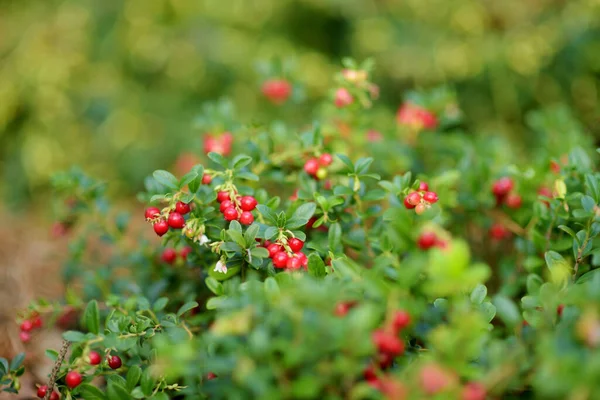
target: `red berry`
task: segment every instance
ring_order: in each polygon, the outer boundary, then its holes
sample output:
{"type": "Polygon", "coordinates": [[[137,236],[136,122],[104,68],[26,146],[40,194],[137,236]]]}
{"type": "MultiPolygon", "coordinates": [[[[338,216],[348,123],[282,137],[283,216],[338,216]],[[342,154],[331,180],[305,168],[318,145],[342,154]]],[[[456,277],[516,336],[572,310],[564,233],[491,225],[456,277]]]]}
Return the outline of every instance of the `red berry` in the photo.
{"type": "Polygon", "coordinates": [[[565,304],[559,304],[557,307],[557,314],[559,317],[562,316],[563,311],[565,306],[563,305],[565,304]]]}
{"type": "Polygon", "coordinates": [[[432,395],[444,390],[448,386],[452,383],[453,377],[446,371],[440,367],[434,364],[423,366],[420,372],[420,383],[423,390],[427,395],[432,395]]]}
{"type": "Polygon", "coordinates": [[[225,191],[219,191],[217,195],[217,201],[221,203],[222,202],[226,200],[230,200],[230,196],[229,192],[225,191]]]}
{"type": "Polygon", "coordinates": [[[210,175],[206,174],[204,174],[202,178],[202,184],[208,185],[209,184],[212,182],[212,177],[210,175]]]}
{"type": "Polygon", "coordinates": [[[335,315],[341,317],[345,316],[353,306],[354,304],[351,302],[341,302],[336,305],[335,310],[335,315]]]}
{"type": "Polygon", "coordinates": [[[520,195],[511,193],[506,196],[504,203],[505,202],[508,208],[516,209],[520,208],[522,204],[522,199],[520,195]]]}
{"type": "Polygon", "coordinates": [[[286,265],[287,269],[294,270],[300,269],[302,267],[302,263],[300,259],[297,257],[290,257],[287,262],[286,265]]]}
{"type": "Polygon", "coordinates": [[[96,365],[100,364],[102,359],[100,354],[98,352],[94,351],[90,351],[89,356],[89,361],[90,365],[96,365]]]}
{"type": "Polygon", "coordinates": [[[33,316],[32,323],[34,328],[37,329],[41,328],[43,326],[43,322],[41,318],[39,316],[35,316],[34,318],[33,316]]]}
{"type": "Polygon", "coordinates": [[[155,223],[154,223],[153,227],[155,232],[158,236],[162,236],[167,233],[169,229],[169,225],[165,220],[161,220],[155,223]]]}
{"type": "Polygon", "coordinates": [[[407,195],[407,202],[412,205],[415,206],[421,203],[421,194],[417,192],[412,192],[407,195]]]}
{"type": "Polygon", "coordinates": [[[78,372],[74,371],[69,371],[71,372],[68,372],[65,378],[65,382],[67,386],[71,389],[73,389],[80,385],[83,379],[82,375],[78,372]]]}
{"type": "Polygon", "coordinates": [[[409,198],[410,197],[406,196],[403,201],[404,205],[407,209],[414,209],[415,207],[416,206],[409,203],[409,198]]]}
{"type": "Polygon", "coordinates": [[[223,211],[223,213],[225,220],[230,221],[236,220],[239,218],[239,214],[235,207],[231,206],[230,206],[223,211]]]}
{"type": "Polygon", "coordinates": [[[188,255],[192,252],[192,248],[190,246],[186,246],[180,251],[180,255],[183,260],[186,260],[188,255]]]}
{"type": "Polygon", "coordinates": [[[333,161],[333,159],[332,155],[328,153],[325,153],[320,156],[318,161],[320,165],[325,167],[330,165],[333,161]]]}
{"type": "Polygon", "coordinates": [[[319,171],[319,163],[317,159],[316,158],[312,158],[308,160],[307,160],[304,166],[304,169],[306,173],[312,176],[316,176],[318,169],[319,171]]]}
{"type": "Polygon", "coordinates": [[[288,244],[290,248],[293,252],[298,252],[303,248],[304,242],[301,240],[297,238],[291,238],[290,240],[289,238],[288,244]]]}
{"type": "Polygon", "coordinates": [[[168,248],[163,251],[163,252],[161,256],[162,261],[163,261],[168,264],[173,264],[175,261],[177,254],[175,250],[176,249],[168,248]]]}
{"type": "Polygon", "coordinates": [[[145,211],[145,216],[146,220],[150,220],[155,218],[159,216],[160,215],[160,211],[158,208],[154,207],[147,207],[145,211]]]}
{"type": "Polygon", "coordinates": [[[176,229],[180,229],[184,227],[185,223],[185,219],[184,219],[183,215],[178,212],[172,212],[169,214],[168,221],[168,225],[172,228],[176,229]]]}
{"type": "Polygon", "coordinates": [[[283,79],[269,79],[263,83],[261,90],[264,96],[268,98],[271,102],[278,105],[284,103],[289,97],[292,91],[292,86],[287,80],[283,79]]]}
{"type": "Polygon", "coordinates": [[[417,241],[417,244],[419,248],[423,250],[427,250],[435,246],[438,240],[436,234],[433,232],[422,232],[417,241]]]}
{"type": "Polygon", "coordinates": [[[207,380],[212,380],[218,377],[217,376],[217,375],[212,372],[209,372],[207,375],[207,380]]]}
{"type": "Polygon", "coordinates": [[[415,206],[415,213],[418,215],[420,215],[427,211],[427,207],[428,208],[425,204],[421,203],[415,206]]]}
{"type": "Polygon", "coordinates": [[[345,107],[353,103],[354,99],[351,93],[345,88],[338,88],[335,93],[335,96],[334,103],[336,107],[341,108],[345,107]]]}
{"type": "Polygon", "coordinates": [[[431,204],[433,204],[437,202],[438,201],[438,197],[436,193],[435,192],[431,192],[427,191],[429,192],[425,192],[423,196],[423,200],[431,204]]]}
{"type": "Polygon", "coordinates": [[[404,351],[404,343],[397,337],[381,329],[378,329],[373,332],[372,337],[373,342],[376,346],[378,350],[383,353],[387,353],[394,356],[402,354],[404,351]]]}
{"type": "Polygon", "coordinates": [[[371,364],[363,371],[363,375],[366,381],[367,380],[369,382],[377,381],[377,376],[375,371],[375,367],[371,364]]]}
{"type": "Polygon", "coordinates": [[[463,387],[461,395],[461,400],[485,400],[487,395],[486,389],[481,383],[475,382],[469,382],[463,387]]]}
{"type": "Polygon", "coordinates": [[[223,213],[226,209],[231,207],[234,206],[233,202],[229,200],[224,200],[220,205],[220,212],[223,213]]]}
{"type": "Polygon", "coordinates": [[[295,256],[300,259],[302,266],[304,266],[306,267],[308,263],[308,259],[306,255],[302,252],[297,252],[296,251],[295,256]]]}
{"type": "Polygon", "coordinates": [[[398,332],[405,328],[411,323],[411,319],[410,315],[407,311],[401,310],[397,310],[394,315],[392,322],[392,326],[395,332],[398,332]]]}
{"type": "Polygon", "coordinates": [[[492,238],[493,239],[497,240],[501,240],[506,238],[511,235],[507,228],[503,225],[499,223],[496,223],[491,226],[489,233],[492,238]]]}
{"type": "Polygon", "coordinates": [[[244,211],[250,211],[254,210],[258,203],[256,199],[252,196],[243,196],[240,200],[240,208],[244,211]]]}
{"type": "Polygon", "coordinates": [[[44,398],[46,395],[48,387],[46,385],[42,385],[38,387],[37,392],[37,397],[42,398],[44,398]]]}
{"type": "Polygon", "coordinates": [[[274,255],[272,259],[273,265],[277,268],[286,268],[289,257],[285,251],[280,251],[274,255]]]}
{"type": "Polygon", "coordinates": [[[25,332],[29,332],[33,329],[33,325],[32,321],[26,320],[22,322],[20,327],[21,331],[25,332]]]}
{"type": "Polygon", "coordinates": [[[420,182],[418,191],[428,191],[429,189],[429,187],[427,183],[425,182],[420,182]]]}
{"type": "Polygon", "coordinates": [[[561,167],[559,163],[553,160],[550,163],[550,170],[555,174],[559,174],[561,169],[561,167]]]}
{"type": "Polygon", "coordinates": [[[50,400],[59,400],[60,398],[60,396],[58,392],[53,392],[50,396],[50,400]]]}
{"type": "Polygon", "coordinates": [[[122,365],[122,361],[120,357],[116,355],[112,355],[114,356],[109,357],[108,362],[109,367],[112,369],[117,369],[121,367],[122,365]]]}
{"type": "Polygon", "coordinates": [[[494,182],[492,189],[493,194],[497,197],[503,197],[507,195],[514,187],[514,183],[512,179],[508,177],[503,177],[494,182]]]}
{"type": "Polygon", "coordinates": [[[175,209],[176,212],[182,215],[184,215],[190,212],[191,209],[189,204],[184,203],[180,201],[179,200],[176,204],[175,209]]]}
{"type": "Polygon", "coordinates": [[[391,377],[386,377],[381,380],[379,386],[381,391],[385,396],[386,400],[402,400],[406,399],[407,395],[407,390],[404,384],[398,380],[391,377]]]}
{"type": "Polygon", "coordinates": [[[24,343],[28,343],[31,339],[31,334],[27,332],[21,331],[19,334],[19,339],[24,343]]]}
{"type": "Polygon", "coordinates": [[[240,216],[240,223],[244,225],[250,225],[253,223],[254,219],[254,218],[253,214],[249,211],[243,211],[240,216]]]}
{"type": "Polygon", "coordinates": [[[280,245],[273,243],[268,246],[267,249],[269,253],[269,257],[272,258],[278,253],[282,251],[283,249],[280,245]]]}

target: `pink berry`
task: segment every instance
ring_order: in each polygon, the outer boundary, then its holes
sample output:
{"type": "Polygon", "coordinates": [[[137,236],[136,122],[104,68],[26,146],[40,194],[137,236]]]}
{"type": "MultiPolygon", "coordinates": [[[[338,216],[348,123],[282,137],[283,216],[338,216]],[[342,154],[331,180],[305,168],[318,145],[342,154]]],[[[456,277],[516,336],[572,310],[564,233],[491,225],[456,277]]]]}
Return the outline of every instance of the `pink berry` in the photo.
{"type": "Polygon", "coordinates": [[[286,268],[289,257],[285,251],[280,251],[274,255],[272,259],[273,265],[277,268],[286,268]]]}
{"type": "Polygon", "coordinates": [[[114,356],[109,357],[108,362],[109,367],[114,370],[120,368],[122,365],[122,361],[120,357],[116,355],[112,355],[114,356]]]}
{"type": "Polygon", "coordinates": [[[169,225],[166,220],[161,220],[155,223],[154,223],[153,227],[155,232],[158,236],[162,236],[167,233],[169,229],[169,225]]]}
{"type": "Polygon", "coordinates": [[[429,189],[429,187],[427,183],[425,182],[420,182],[418,191],[428,191],[429,189]]]}
{"type": "Polygon", "coordinates": [[[292,86],[287,80],[283,79],[269,79],[263,83],[261,90],[264,96],[268,99],[273,103],[278,105],[284,103],[288,99],[291,94],[292,90],[292,86]]]}
{"type": "Polygon", "coordinates": [[[24,343],[28,343],[31,339],[31,334],[27,332],[21,331],[19,334],[19,339],[24,343]]]}
{"type": "Polygon", "coordinates": [[[243,225],[250,225],[254,222],[254,218],[253,214],[249,211],[243,211],[240,216],[240,223],[243,225]]]}
{"type": "Polygon", "coordinates": [[[485,387],[481,383],[475,382],[469,382],[463,387],[461,395],[461,400],[485,400],[487,395],[487,391],[485,387]]]}
{"type": "Polygon", "coordinates": [[[510,208],[515,209],[516,209],[520,208],[522,204],[522,198],[520,195],[511,193],[506,196],[504,203],[510,208]]]}
{"type": "Polygon", "coordinates": [[[176,229],[180,229],[184,227],[185,223],[185,219],[184,219],[183,215],[178,212],[172,212],[169,214],[168,221],[168,225],[172,228],[176,229]]]}
{"type": "Polygon", "coordinates": [[[290,248],[293,252],[298,252],[303,248],[304,242],[297,238],[291,238],[290,240],[289,238],[288,244],[290,248]]]}
{"type": "Polygon", "coordinates": [[[147,207],[145,211],[145,219],[147,220],[151,220],[160,216],[160,211],[158,208],[154,207],[147,207]]]}
{"type": "Polygon", "coordinates": [[[184,215],[190,212],[191,209],[189,204],[184,203],[180,201],[179,200],[176,204],[175,209],[176,212],[182,215],[184,215]]]}
{"type": "Polygon", "coordinates": [[[67,386],[71,389],[73,389],[81,384],[81,383],[83,379],[82,375],[78,372],[74,371],[69,371],[71,372],[68,372],[65,378],[65,382],[67,386]]]}
{"type": "Polygon", "coordinates": [[[230,221],[237,220],[239,216],[238,212],[235,207],[231,206],[230,206],[223,211],[223,213],[225,220],[230,221]]]}
{"type": "Polygon", "coordinates": [[[319,171],[319,163],[317,159],[316,158],[312,158],[308,160],[307,160],[304,166],[304,169],[306,173],[312,176],[316,176],[318,169],[319,171]]]}
{"type": "Polygon", "coordinates": [[[20,327],[21,331],[25,332],[29,332],[33,329],[33,325],[32,321],[26,320],[22,322],[20,327]]]}
{"type": "Polygon", "coordinates": [[[351,93],[345,88],[338,88],[335,93],[335,97],[334,102],[335,106],[339,108],[343,108],[353,103],[354,99],[351,93]]]}
{"type": "Polygon", "coordinates": [[[421,387],[426,394],[433,395],[442,391],[452,383],[452,376],[446,371],[436,364],[430,364],[425,366],[421,369],[419,378],[421,387]]]}
{"type": "Polygon", "coordinates": [[[252,196],[243,196],[240,200],[240,208],[244,211],[251,211],[255,209],[258,203],[256,199],[252,196]]]}
{"type": "Polygon", "coordinates": [[[318,161],[320,165],[325,167],[330,165],[333,161],[333,159],[332,155],[328,153],[325,153],[320,156],[318,161]]]}

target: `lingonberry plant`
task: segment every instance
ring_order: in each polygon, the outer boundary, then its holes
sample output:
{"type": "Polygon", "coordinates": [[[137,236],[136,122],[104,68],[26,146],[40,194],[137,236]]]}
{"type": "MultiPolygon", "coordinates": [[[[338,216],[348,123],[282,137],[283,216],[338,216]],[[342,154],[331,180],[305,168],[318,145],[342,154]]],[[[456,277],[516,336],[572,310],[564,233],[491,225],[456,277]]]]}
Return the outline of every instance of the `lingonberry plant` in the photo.
{"type": "MultiPolygon", "coordinates": [[[[63,321],[75,311],[81,320],[64,333],[65,348],[46,353],[58,363],[48,383],[40,382],[38,396],[54,396],[53,387],[65,398],[102,399],[152,398],[271,399],[378,399],[595,398],[600,396],[597,378],[600,337],[600,261],[597,236],[600,231],[600,181],[590,143],[566,112],[553,110],[533,113],[527,120],[541,147],[529,153],[528,163],[516,163],[499,139],[478,140],[466,135],[454,95],[446,88],[408,95],[390,126],[372,106],[379,92],[370,79],[371,65],[346,60],[331,95],[318,111],[317,122],[298,128],[277,123],[263,126],[254,124],[226,134],[211,132],[205,136],[206,158],[180,177],[160,169],[147,178],[135,218],[146,223],[141,235],[126,215],[110,207],[102,185],[77,170],[55,176],[61,219],[75,229],[63,277],[81,289],[68,291],[64,302],[32,304],[20,320],[22,332],[29,334],[38,318],[63,321]],[[568,142],[552,146],[556,130],[568,132],[568,142]]],[[[287,86],[271,81],[262,88],[269,101],[280,104],[289,96],[287,86]]]]}

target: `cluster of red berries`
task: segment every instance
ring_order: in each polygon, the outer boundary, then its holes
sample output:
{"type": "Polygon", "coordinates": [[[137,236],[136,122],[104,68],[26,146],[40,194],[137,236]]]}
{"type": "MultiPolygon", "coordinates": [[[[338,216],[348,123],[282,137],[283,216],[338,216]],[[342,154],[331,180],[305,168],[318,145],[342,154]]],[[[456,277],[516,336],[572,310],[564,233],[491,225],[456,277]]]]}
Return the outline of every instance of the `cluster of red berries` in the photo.
{"type": "Polygon", "coordinates": [[[186,246],[180,250],[179,255],[176,249],[172,248],[168,248],[164,249],[161,256],[161,260],[166,263],[171,265],[175,263],[178,255],[185,261],[188,255],[192,251],[192,247],[186,246]]]}
{"type": "Polygon", "coordinates": [[[333,158],[331,154],[327,153],[323,153],[319,158],[313,157],[307,160],[304,165],[304,171],[309,175],[316,179],[322,179],[326,178],[327,174],[326,168],[333,162],[333,158]]]}
{"type": "Polygon", "coordinates": [[[422,250],[428,250],[434,247],[438,247],[443,248],[447,245],[447,242],[441,239],[433,232],[429,231],[425,231],[420,234],[417,240],[417,246],[422,250]]]}
{"type": "Polygon", "coordinates": [[[42,327],[43,323],[39,315],[33,314],[30,318],[23,321],[20,325],[20,332],[19,337],[22,343],[28,343],[31,339],[31,333],[33,330],[38,329],[42,327]]]}
{"type": "Polygon", "coordinates": [[[145,216],[146,220],[153,223],[153,227],[155,232],[158,236],[162,236],[168,232],[169,228],[178,229],[182,229],[185,225],[185,220],[184,215],[190,212],[191,208],[189,204],[178,201],[175,206],[175,210],[170,211],[166,219],[161,215],[161,211],[155,207],[148,207],[145,211],[145,216]]]}
{"type": "Polygon", "coordinates": [[[420,106],[408,102],[401,105],[397,112],[396,118],[399,125],[407,126],[415,130],[428,129],[435,129],[438,125],[438,121],[435,115],[426,109],[420,106]]]}
{"type": "Polygon", "coordinates": [[[415,209],[416,214],[420,215],[424,213],[430,206],[438,201],[438,196],[435,192],[429,191],[429,187],[427,183],[421,182],[417,191],[413,191],[408,194],[404,199],[404,206],[408,209],[415,209]]]}
{"type": "Polygon", "coordinates": [[[252,212],[256,207],[258,203],[256,199],[252,196],[243,196],[233,195],[227,191],[220,191],[217,195],[217,199],[220,204],[220,211],[223,215],[225,220],[228,221],[238,220],[243,225],[249,225],[253,223],[254,219],[252,212]]]}
{"type": "Polygon", "coordinates": [[[274,78],[265,81],[260,89],[265,97],[274,104],[279,105],[284,103],[288,99],[292,92],[292,86],[287,80],[280,78],[274,78]]]}
{"type": "Polygon", "coordinates": [[[494,182],[492,188],[492,192],[496,198],[496,202],[497,206],[504,204],[508,207],[514,209],[520,208],[522,204],[522,200],[521,196],[515,193],[511,193],[514,187],[514,183],[512,179],[508,177],[502,177],[494,182]]]}
{"type": "Polygon", "coordinates": [[[207,154],[213,152],[226,156],[230,154],[232,149],[233,140],[233,136],[230,132],[226,132],[218,136],[214,136],[210,134],[205,135],[204,140],[204,153],[207,154]]]}
{"type": "Polygon", "coordinates": [[[287,251],[284,245],[277,243],[271,243],[267,240],[263,245],[267,250],[275,268],[293,270],[297,270],[303,267],[306,269],[308,264],[308,257],[300,250],[304,247],[304,242],[297,238],[291,238],[286,241],[291,252],[287,251]]]}

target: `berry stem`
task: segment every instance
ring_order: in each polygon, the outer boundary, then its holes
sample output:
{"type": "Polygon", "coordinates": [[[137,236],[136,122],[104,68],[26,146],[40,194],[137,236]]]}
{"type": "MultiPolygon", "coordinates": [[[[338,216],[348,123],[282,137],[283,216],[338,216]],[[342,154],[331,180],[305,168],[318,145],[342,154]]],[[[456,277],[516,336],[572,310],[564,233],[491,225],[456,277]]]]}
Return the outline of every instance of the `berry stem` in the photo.
{"type": "Polygon", "coordinates": [[[57,359],[52,370],[47,386],[47,391],[44,400],[49,400],[53,392],[58,373],[63,362],[67,352],[70,345],[70,342],[66,340],[63,340],[62,346],[57,359]]]}

